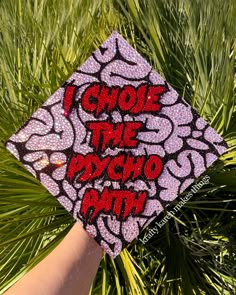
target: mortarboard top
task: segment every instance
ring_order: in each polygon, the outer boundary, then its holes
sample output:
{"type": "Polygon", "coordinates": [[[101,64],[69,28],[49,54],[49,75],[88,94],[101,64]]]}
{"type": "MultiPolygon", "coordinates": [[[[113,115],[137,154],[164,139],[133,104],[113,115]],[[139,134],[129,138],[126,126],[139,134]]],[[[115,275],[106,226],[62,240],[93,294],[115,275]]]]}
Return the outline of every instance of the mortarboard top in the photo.
{"type": "Polygon", "coordinates": [[[135,239],[142,230],[161,213],[163,209],[211,166],[226,149],[225,141],[191,107],[118,33],[114,32],[58,90],[52,95],[6,143],[6,147],[29,170],[66,209],[77,221],[81,222],[87,231],[110,256],[116,257],[122,249],[135,239]]]}

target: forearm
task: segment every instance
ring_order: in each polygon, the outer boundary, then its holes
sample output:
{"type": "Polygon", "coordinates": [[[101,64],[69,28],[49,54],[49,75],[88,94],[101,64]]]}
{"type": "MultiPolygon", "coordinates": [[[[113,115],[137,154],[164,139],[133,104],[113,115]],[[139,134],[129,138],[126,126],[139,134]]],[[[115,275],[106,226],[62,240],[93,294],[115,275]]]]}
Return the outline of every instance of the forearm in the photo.
{"type": "Polygon", "coordinates": [[[79,295],[87,295],[100,262],[102,255],[102,251],[100,247],[87,233],[77,221],[76,223],[67,235],[59,245],[43,260],[28,273],[9,290],[4,295],[26,295],[30,294],[39,295],[79,295]]]}

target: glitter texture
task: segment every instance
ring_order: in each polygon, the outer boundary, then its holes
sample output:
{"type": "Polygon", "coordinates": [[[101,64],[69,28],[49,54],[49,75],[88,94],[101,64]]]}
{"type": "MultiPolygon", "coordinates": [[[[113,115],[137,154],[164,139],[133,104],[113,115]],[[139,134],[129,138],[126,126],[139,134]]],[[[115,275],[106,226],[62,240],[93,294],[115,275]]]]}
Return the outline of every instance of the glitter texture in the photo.
{"type": "MultiPolygon", "coordinates": [[[[6,148],[18,159],[22,162],[28,171],[38,178],[45,187],[66,209],[77,221],[82,223],[89,235],[93,237],[109,255],[116,258],[120,251],[136,238],[140,232],[163,211],[163,203],[175,200],[179,194],[188,188],[193,182],[198,177],[224,153],[227,147],[223,139],[201,118],[197,114],[159,74],[153,70],[146,60],[133,49],[118,33],[114,32],[56,92],[50,96],[47,100],[15,134],[10,137],[6,144],[6,148]],[[85,156],[96,152],[91,143],[93,133],[87,129],[87,122],[103,121],[120,124],[126,122],[141,122],[143,127],[138,132],[136,138],[139,144],[135,147],[128,148],[117,146],[107,146],[103,152],[96,151],[100,157],[115,157],[122,152],[130,153],[134,157],[155,155],[161,158],[164,167],[156,179],[146,179],[143,171],[136,180],[131,177],[123,183],[117,180],[109,179],[104,171],[101,175],[93,180],[84,182],[78,179],[83,172],[78,173],[71,182],[68,177],[70,162],[74,155],[85,156]],[[153,85],[165,89],[159,97],[160,110],[155,112],[144,112],[135,114],[124,112],[115,107],[109,114],[108,110],[101,112],[98,117],[92,112],[86,111],[81,102],[85,92],[92,87],[93,83],[99,83],[111,88],[120,87],[121,91],[127,86],[131,86],[137,89],[143,85],[153,85]],[[85,193],[92,189],[102,194],[104,188],[115,191],[124,190],[136,193],[143,191],[147,193],[143,210],[136,215],[132,212],[126,219],[122,220],[112,211],[107,210],[108,199],[105,203],[104,207],[91,222],[83,216],[85,193]],[[74,96],[70,96],[69,114],[62,108],[65,101],[65,90],[68,85],[72,85],[76,91],[74,96]]],[[[81,160],[71,164],[73,169],[82,165],[81,160]]],[[[96,165],[94,163],[88,177],[93,173],[96,165]]],[[[126,202],[121,206],[123,215],[126,202]]],[[[91,106],[95,101],[87,101],[91,106]]],[[[150,100],[152,96],[148,96],[145,100],[150,100]]],[[[120,205],[116,203],[116,211],[120,205]]]]}

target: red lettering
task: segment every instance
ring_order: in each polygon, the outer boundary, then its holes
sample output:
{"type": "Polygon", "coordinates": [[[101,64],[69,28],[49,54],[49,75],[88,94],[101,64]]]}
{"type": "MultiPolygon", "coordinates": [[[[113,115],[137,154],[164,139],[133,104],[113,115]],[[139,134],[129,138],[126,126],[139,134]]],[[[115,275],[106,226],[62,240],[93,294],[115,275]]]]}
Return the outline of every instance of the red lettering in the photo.
{"type": "Polygon", "coordinates": [[[86,190],[84,196],[82,200],[80,212],[82,216],[86,219],[89,218],[87,221],[92,222],[95,217],[97,217],[100,212],[108,213],[111,210],[112,206],[112,198],[110,198],[107,194],[107,189],[106,187],[103,191],[103,195],[99,196],[99,192],[95,189],[91,188],[86,190]]]}
{"type": "Polygon", "coordinates": [[[123,218],[125,219],[131,214],[129,213],[133,211],[133,216],[137,216],[141,213],[143,212],[145,203],[147,196],[147,192],[145,191],[141,191],[137,193],[131,192],[132,194],[132,198],[127,199],[126,204],[125,202],[125,207],[123,215],[123,218]]]}
{"type": "Polygon", "coordinates": [[[77,181],[81,182],[85,182],[90,181],[99,177],[100,177],[106,168],[110,160],[110,156],[105,157],[101,159],[96,155],[91,153],[87,154],[88,155],[77,154],[72,157],[69,162],[67,172],[67,176],[68,180],[72,183],[77,176],[77,181]]]}
{"type": "Polygon", "coordinates": [[[92,112],[96,111],[97,107],[97,105],[99,97],[100,88],[100,84],[94,84],[86,89],[82,96],[81,103],[82,108],[88,112],[92,113],[92,112]]]}
{"type": "Polygon", "coordinates": [[[160,174],[162,172],[163,166],[161,159],[156,155],[150,155],[144,167],[144,173],[147,179],[149,180],[153,180],[157,178],[160,174]]]}
{"type": "Polygon", "coordinates": [[[147,196],[147,191],[142,191],[138,192],[126,190],[109,190],[106,186],[100,194],[96,189],[90,188],[85,191],[84,197],[82,201],[81,206],[80,212],[83,217],[88,220],[89,223],[92,223],[95,218],[101,213],[111,213],[115,215],[118,220],[124,220],[130,215],[136,216],[141,213],[144,209],[147,196]],[[125,208],[123,213],[123,207],[125,208]]]}
{"type": "Polygon", "coordinates": [[[127,181],[128,179],[132,179],[133,181],[140,177],[143,167],[145,163],[145,156],[138,156],[136,157],[129,154],[126,159],[126,161],[124,164],[123,174],[122,177],[121,182],[123,183],[127,181]]]}
{"type": "MultiPolygon", "coordinates": [[[[86,183],[90,183],[99,178],[107,179],[118,182],[123,185],[127,180],[145,179],[152,181],[159,177],[163,169],[163,164],[161,158],[156,155],[147,155],[135,156],[130,152],[121,152],[114,156],[99,156],[100,152],[104,152],[108,148],[137,148],[139,142],[136,136],[140,130],[144,130],[145,123],[138,121],[125,121],[116,123],[109,121],[89,121],[85,124],[90,133],[90,145],[95,149],[95,153],[81,154],[74,154],[69,161],[66,177],[70,183],[76,182],[86,183]]],[[[109,87],[104,83],[94,83],[83,92],[81,99],[81,106],[86,112],[93,113],[96,118],[103,112],[110,113],[115,110],[134,115],[141,113],[154,113],[160,110],[161,105],[159,101],[161,96],[167,91],[168,87],[165,85],[158,85],[142,84],[136,88],[130,85],[122,87],[117,86],[109,87]]],[[[128,190],[116,189],[117,190],[106,187],[100,192],[93,188],[86,189],[81,204],[80,213],[90,224],[101,213],[110,213],[116,216],[118,220],[125,220],[129,215],[137,216],[143,212],[147,196],[147,191],[142,191],[136,192],[132,188],[128,190]]],[[[65,91],[63,104],[66,117],[71,110],[76,92],[77,86],[69,85],[65,91]]]]}
{"type": "Polygon", "coordinates": [[[118,180],[122,179],[124,163],[125,161],[125,157],[124,153],[113,158],[109,165],[107,169],[107,174],[109,178],[115,181],[120,181],[118,180]]]}
{"type": "Polygon", "coordinates": [[[163,169],[163,165],[161,159],[157,155],[143,156],[134,156],[130,153],[121,153],[115,156],[108,156],[101,158],[96,154],[90,153],[86,155],[78,154],[74,155],[70,160],[68,166],[67,174],[67,178],[69,182],[73,182],[75,179],[80,182],[91,182],[105,175],[112,181],[118,181],[121,183],[123,183],[130,179],[133,181],[139,178],[145,178],[148,180],[153,180],[159,177],[163,169]]]}
{"type": "Polygon", "coordinates": [[[131,109],[136,103],[136,89],[132,86],[127,85],[126,87],[125,85],[119,97],[119,101],[118,102],[120,107],[123,111],[127,111],[131,109]]]}
{"type": "MultiPolygon", "coordinates": [[[[89,178],[82,181],[88,181],[91,179],[96,179],[100,177],[104,172],[110,161],[111,157],[109,156],[107,156],[103,158],[97,157],[97,155],[95,154],[88,154],[88,158],[86,157],[87,164],[88,163],[93,163],[93,166],[94,168],[89,178]]],[[[81,181],[79,178],[78,181],[81,181]]]]}
{"type": "Polygon", "coordinates": [[[64,97],[63,102],[64,114],[67,118],[68,117],[72,108],[74,101],[74,100],[76,93],[78,87],[75,85],[67,85],[65,89],[64,97]]]}
{"type": "Polygon", "coordinates": [[[160,103],[158,103],[159,99],[160,99],[160,95],[164,93],[166,89],[166,86],[154,86],[150,85],[148,91],[147,96],[146,103],[144,106],[143,111],[146,112],[156,112],[160,110],[160,103]]]}
{"type": "Polygon", "coordinates": [[[145,103],[146,99],[146,95],[148,87],[148,85],[146,84],[144,85],[142,85],[138,87],[137,92],[138,103],[130,110],[131,114],[139,114],[143,110],[145,103]]]}
{"type": "Polygon", "coordinates": [[[106,148],[110,147],[112,148],[117,147],[124,148],[124,147],[128,148],[132,148],[137,147],[139,141],[135,138],[138,132],[144,125],[142,122],[136,122],[130,121],[132,122],[113,123],[105,121],[91,121],[86,123],[86,127],[91,131],[91,136],[90,145],[96,149],[94,150],[103,152],[106,148]]]}
{"type": "Polygon", "coordinates": [[[138,121],[136,122],[128,122],[122,123],[126,125],[125,126],[123,133],[123,137],[118,146],[121,147],[133,147],[133,148],[138,146],[138,140],[135,138],[138,132],[142,127],[143,129],[144,123],[139,121],[138,121]]]}
{"type": "Polygon", "coordinates": [[[102,84],[99,96],[99,102],[100,102],[97,106],[96,112],[96,116],[99,116],[102,112],[106,110],[108,113],[115,108],[118,95],[119,91],[119,87],[114,87],[110,88],[108,87],[104,84],[102,84]]]}
{"type": "Polygon", "coordinates": [[[160,105],[159,100],[162,94],[164,94],[167,90],[167,85],[158,85],[142,84],[136,88],[130,85],[127,85],[122,88],[118,86],[109,87],[103,83],[95,83],[87,88],[82,95],[81,100],[81,104],[83,109],[89,113],[93,113],[96,118],[103,112],[110,113],[115,110],[121,111],[135,115],[144,112],[156,112],[160,110],[160,105]]]}
{"type": "Polygon", "coordinates": [[[78,172],[84,169],[85,164],[84,159],[84,155],[80,154],[76,154],[72,156],[69,162],[67,170],[67,177],[69,181],[70,182],[72,183],[75,177],[78,172]]]}

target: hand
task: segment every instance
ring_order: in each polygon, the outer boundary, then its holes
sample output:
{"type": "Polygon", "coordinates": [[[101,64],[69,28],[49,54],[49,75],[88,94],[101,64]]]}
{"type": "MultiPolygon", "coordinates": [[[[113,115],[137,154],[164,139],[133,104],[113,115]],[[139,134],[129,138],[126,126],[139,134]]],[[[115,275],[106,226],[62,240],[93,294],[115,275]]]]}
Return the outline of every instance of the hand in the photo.
{"type": "Polygon", "coordinates": [[[89,236],[87,232],[83,229],[82,225],[76,222],[70,231],[60,244],[43,260],[30,271],[3,295],[65,295],[87,295],[99,265],[103,252],[101,248],[94,239],[89,236]]]}

